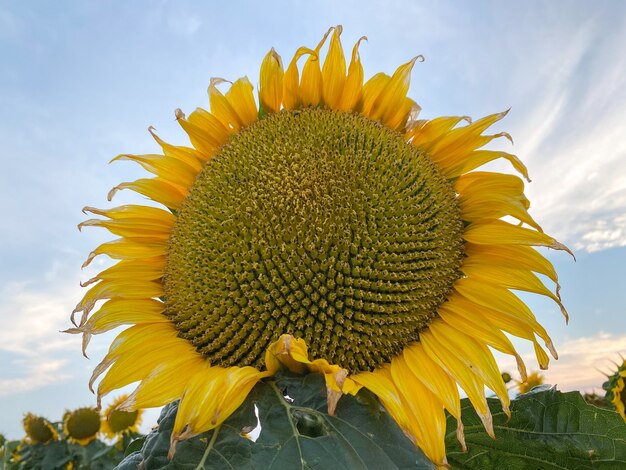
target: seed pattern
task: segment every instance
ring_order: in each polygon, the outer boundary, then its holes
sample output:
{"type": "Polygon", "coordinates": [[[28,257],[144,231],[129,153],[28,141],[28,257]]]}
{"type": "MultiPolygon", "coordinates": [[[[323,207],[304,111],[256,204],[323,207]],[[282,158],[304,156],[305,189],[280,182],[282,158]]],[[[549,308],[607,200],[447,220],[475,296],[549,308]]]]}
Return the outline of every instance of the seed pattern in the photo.
{"type": "Polygon", "coordinates": [[[353,372],[375,369],[402,351],[406,344],[419,340],[419,332],[429,323],[459,277],[463,255],[462,224],[454,190],[425,153],[406,143],[400,134],[362,116],[319,109],[306,109],[272,114],[232,137],[203,168],[179,212],[170,240],[164,283],[166,312],[181,336],[191,342],[213,365],[262,367],[265,349],[284,332],[306,339],[312,357],[323,357],[353,372]]]}

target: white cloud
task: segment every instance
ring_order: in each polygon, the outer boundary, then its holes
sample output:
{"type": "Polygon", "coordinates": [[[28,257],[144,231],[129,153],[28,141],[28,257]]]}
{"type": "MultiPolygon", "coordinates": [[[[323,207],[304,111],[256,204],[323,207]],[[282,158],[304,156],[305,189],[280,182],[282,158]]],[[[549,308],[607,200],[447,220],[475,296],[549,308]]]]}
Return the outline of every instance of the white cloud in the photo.
{"type": "Polygon", "coordinates": [[[538,92],[530,105],[526,107],[517,130],[512,130],[516,137],[523,136],[515,151],[528,162],[533,180],[527,191],[533,204],[533,213],[543,224],[547,232],[578,250],[594,251],[626,245],[626,142],[623,137],[626,133],[626,94],[623,83],[626,72],[626,59],[615,55],[614,45],[626,42],[626,32],[615,32],[607,47],[601,47],[606,38],[598,26],[589,23],[581,26],[581,31],[559,55],[557,60],[551,55],[543,58],[549,74],[536,84],[538,92]]]}
{"type": "Polygon", "coordinates": [[[12,395],[37,389],[50,385],[64,382],[71,379],[71,375],[64,371],[64,367],[68,361],[64,359],[60,359],[46,360],[42,358],[30,358],[26,360],[21,359],[10,361],[10,369],[11,373],[17,375],[10,378],[0,378],[0,397],[8,395],[12,395]]]}
{"type": "MultiPolygon", "coordinates": [[[[600,393],[602,384],[606,379],[604,372],[608,373],[616,368],[611,361],[618,361],[621,354],[626,353],[626,335],[616,335],[604,332],[600,332],[593,336],[572,339],[561,344],[558,349],[559,357],[558,361],[552,361],[548,370],[542,372],[545,378],[545,383],[556,384],[561,391],[579,390],[588,392],[595,391],[600,393]]],[[[502,370],[515,371],[516,367],[514,362],[507,358],[498,361],[502,370]]],[[[522,356],[529,370],[538,370],[538,368],[529,366],[536,363],[536,358],[531,354],[522,356]]]]}
{"type": "Polygon", "coordinates": [[[61,262],[53,262],[51,268],[32,281],[10,282],[0,289],[0,297],[3,301],[0,305],[0,353],[2,357],[2,373],[0,377],[0,396],[16,394],[68,381],[73,377],[67,364],[71,356],[66,352],[72,351],[74,357],[80,356],[80,339],[59,332],[69,326],[69,314],[84,293],[79,285],[79,271],[61,262]]]}

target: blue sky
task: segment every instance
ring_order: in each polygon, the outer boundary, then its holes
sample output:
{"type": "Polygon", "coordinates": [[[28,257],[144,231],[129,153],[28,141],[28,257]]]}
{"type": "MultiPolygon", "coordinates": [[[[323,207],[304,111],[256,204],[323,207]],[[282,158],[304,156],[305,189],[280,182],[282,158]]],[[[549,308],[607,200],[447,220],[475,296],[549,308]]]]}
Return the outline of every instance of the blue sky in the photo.
{"type": "MultiPolygon", "coordinates": [[[[186,143],[174,120],[175,107],[190,113],[196,106],[208,106],[206,91],[211,76],[235,79],[246,74],[256,85],[261,58],[273,46],[287,61],[299,45],[313,46],[330,25],[344,24],[343,44],[347,49],[363,34],[370,39],[360,49],[367,77],[379,71],[389,72],[419,53],[427,58],[414,69],[410,94],[421,106],[424,119],[456,113],[478,117],[512,107],[509,116],[499,125],[516,139],[512,151],[527,163],[533,182],[527,186],[534,216],[550,233],[576,251],[577,263],[562,253],[548,253],[560,273],[563,298],[572,319],[567,327],[555,306],[536,298],[527,300],[551,333],[561,356],[545,375],[562,389],[599,387],[603,379],[596,367],[607,371],[619,352],[626,353],[626,64],[626,4],[620,1],[484,2],[399,1],[375,2],[251,2],[136,1],[80,2],[8,1],[0,3],[0,205],[3,212],[0,244],[0,432],[21,438],[20,417],[29,410],[58,420],[65,409],[94,404],[86,383],[96,362],[105,354],[111,335],[94,338],[89,350],[91,361],[81,357],[79,339],[57,333],[68,326],[68,315],[83,294],[78,283],[106,265],[104,258],[83,272],[79,268],[92,247],[110,238],[103,230],[77,231],[83,206],[109,207],[105,194],[116,184],[143,176],[131,163],[106,164],[118,153],[149,153],[157,150],[146,129],[152,124],[166,141],[186,143]]],[[[138,200],[122,191],[117,198],[117,204],[138,200]]],[[[511,362],[504,357],[501,366],[513,370],[511,362]]],[[[520,343],[521,350],[530,355],[530,347],[520,343]]],[[[147,425],[153,424],[154,412],[146,418],[147,425]]]]}

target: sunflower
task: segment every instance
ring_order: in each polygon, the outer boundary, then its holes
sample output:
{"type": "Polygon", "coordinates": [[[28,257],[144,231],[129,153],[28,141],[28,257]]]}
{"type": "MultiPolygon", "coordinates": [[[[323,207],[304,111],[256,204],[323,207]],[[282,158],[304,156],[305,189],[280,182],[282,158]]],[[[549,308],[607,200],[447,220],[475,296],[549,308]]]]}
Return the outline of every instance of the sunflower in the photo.
{"type": "Polygon", "coordinates": [[[85,407],[70,411],[66,411],[63,418],[64,433],[71,442],[85,446],[96,439],[101,426],[101,420],[99,412],[95,408],[85,407]]]}
{"type": "Polygon", "coordinates": [[[54,426],[46,419],[42,417],[34,415],[31,413],[27,413],[22,420],[24,430],[26,434],[26,442],[34,444],[45,444],[51,441],[58,439],[58,434],[54,426]]]}
{"type": "Polygon", "coordinates": [[[101,432],[108,438],[112,439],[128,433],[137,433],[141,422],[142,410],[129,411],[121,411],[116,408],[127,399],[129,395],[121,395],[114,400],[106,409],[103,414],[104,418],[102,423],[101,432]]]}
{"type": "Polygon", "coordinates": [[[410,439],[437,464],[445,465],[445,409],[458,420],[458,438],[464,446],[458,386],[465,390],[490,436],[495,435],[483,387],[493,389],[509,414],[509,396],[489,346],[515,357],[521,376],[526,378],[525,365],[504,332],[532,341],[540,367],[546,368],[550,359],[539,341],[557,358],[549,334],[511,289],[541,294],[553,299],[567,318],[559,296],[556,270],[533,246],[568,250],[540,228],[530,214],[523,181],[515,175],[473,170],[492,160],[505,159],[525,178],[528,172],[517,156],[481,147],[507,133],[483,134],[508,112],[493,114],[473,122],[463,115],[418,121],[419,106],[407,96],[411,71],[419,56],[398,67],[391,76],[380,72],[364,83],[358,40],[347,64],[340,41],[341,26],[330,28],[315,48],[299,47],[285,70],[280,56],[272,48],[261,63],[257,106],[251,82],[241,77],[222,92],[226,80],[214,78],[208,88],[210,111],[198,108],[188,116],[176,109],[176,119],[190,140],[192,147],[169,145],[149,129],[163,154],[120,155],[112,160],[133,160],[155,176],[118,184],[108,195],[128,188],[163,206],[124,205],[110,209],[84,208],[84,212],[99,215],[78,225],[104,227],[119,238],[96,247],[83,266],[102,254],[119,261],[84,284],[92,285],[73,313],[82,313],[71,333],[83,333],[83,354],[91,336],[126,324],[92,375],[90,386],[108,369],[98,386],[98,398],[136,381],[140,384],[117,409],[129,411],[181,400],[172,435],[172,452],[177,442],[218,426],[239,406],[256,383],[281,368],[324,373],[331,415],[342,394],[355,394],[363,386],[375,394],[410,439]],[[556,284],[555,294],[536,275],[544,275],[556,284]],[[330,43],[322,65],[321,50],[328,38],[330,43]]]}
{"type": "Polygon", "coordinates": [[[529,374],[528,374],[525,380],[519,381],[517,382],[519,391],[519,394],[523,394],[528,392],[532,390],[533,388],[543,384],[544,382],[544,375],[539,373],[535,371],[529,374]]]}
{"type": "Polygon", "coordinates": [[[608,376],[608,381],[603,384],[603,387],[606,393],[605,396],[605,400],[612,404],[616,411],[621,415],[626,423],[626,359],[622,359],[622,364],[616,364],[617,370],[612,375],[608,376]]]}

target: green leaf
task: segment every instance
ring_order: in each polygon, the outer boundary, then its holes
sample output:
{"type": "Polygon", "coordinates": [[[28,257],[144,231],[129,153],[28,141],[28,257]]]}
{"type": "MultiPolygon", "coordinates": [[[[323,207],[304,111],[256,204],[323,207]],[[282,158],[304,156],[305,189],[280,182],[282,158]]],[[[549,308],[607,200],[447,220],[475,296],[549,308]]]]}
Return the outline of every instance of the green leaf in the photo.
{"type": "Polygon", "coordinates": [[[68,449],[67,443],[64,441],[53,441],[46,445],[41,447],[43,451],[43,457],[41,460],[41,470],[57,470],[65,467],[67,463],[72,459],[68,449]]]}
{"type": "Polygon", "coordinates": [[[446,443],[448,460],[454,469],[551,469],[583,470],[587,469],[616,470],[626,468],[626,425],[617,413],[588,404],[578,392],[562,393],[553,388],[548,390],[542,389],[520,396],[511,403],[512,418],[508,421],[497,399],[488,400],[494,420],[495,440],[491,439],[485,432],[477,415],[467,399],[462,400],[462,414],[468,451],[463,454],[455,437],[456,421],[448,417],[446,443]]]}
{"type": "MultiPolygon", "coordinates": [[[[345,396],[340,400],[334,417],[326,413],[326,390],[323,377],[317,373],[304,376],[278,375],[275,380],[258,384],[240,408],[219,428],[178,444],[174,460],[168,461],[167,456],[177,405],[168,405],[162,412],[158,429],[147,436],[140,453],[146,470],[167,468],[210,469],[335,469],[339,470],[368,469],[374,470],[413,469],[434,469],[433,465],[402,433],[372,394],[364,390],[355,397],[345,396]],[[256,405],[262,430],[255,443],[243,436],[242,431],[248,432],[258,424],[253,410],[256,405]]],[[[138,453],[133,453],[116,468],[123,470],[136,470],[139,459],[138,453]]]]}
{"type": "Polygon", "coordinates": [[[125,452],[125,456],[127,456],[135,452],[140,452],[145,442],[146,438],[145,436],[141,436],[141,437],[135,439],[131,441],[129,445],[126,448],[125,452]]]}

